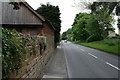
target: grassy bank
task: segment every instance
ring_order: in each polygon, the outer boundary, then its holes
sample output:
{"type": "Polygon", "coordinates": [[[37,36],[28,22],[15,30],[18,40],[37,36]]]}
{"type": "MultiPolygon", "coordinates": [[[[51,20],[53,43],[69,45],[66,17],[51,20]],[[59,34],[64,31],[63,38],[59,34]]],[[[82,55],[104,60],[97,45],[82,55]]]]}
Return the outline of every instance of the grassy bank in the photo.
{"type": "Polygon", "coordinates": [[[119,51],[120,47],[120,39],[107,39],[100,41],[96,41],[88,43],[81,41],[71,41],[71,42],[82,45],[91,47],[102,50],[116,54],[120,55],[120,49],[119,51]]]}

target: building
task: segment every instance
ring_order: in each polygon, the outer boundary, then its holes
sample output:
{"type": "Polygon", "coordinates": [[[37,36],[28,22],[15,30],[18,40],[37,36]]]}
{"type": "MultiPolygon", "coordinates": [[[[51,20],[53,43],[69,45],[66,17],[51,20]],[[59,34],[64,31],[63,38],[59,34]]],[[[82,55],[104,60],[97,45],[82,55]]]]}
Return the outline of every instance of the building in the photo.
{"type": "Polygon", "coordinates": [[[116,35],[114,31],[109,31],[109,33],[108,37],[115,37],[116,35]]]}
{"type": "Polygon", "coordinates": [[[46,38],[46,48],[50,50],[53,49],[54,49],[54,34],[55,30],[51,23],[46,19],[42,16],[37,13],[27,2],[21,2],[20,5],[21,8],[19,10],[15,10],[13,9],[13,5],[9,4],[9,2],[3,2],[2,5],[2,26],[9,29],[15,29],[20,32],[24,34],[28,34],[32,35],[43,36],[46,38]]]}

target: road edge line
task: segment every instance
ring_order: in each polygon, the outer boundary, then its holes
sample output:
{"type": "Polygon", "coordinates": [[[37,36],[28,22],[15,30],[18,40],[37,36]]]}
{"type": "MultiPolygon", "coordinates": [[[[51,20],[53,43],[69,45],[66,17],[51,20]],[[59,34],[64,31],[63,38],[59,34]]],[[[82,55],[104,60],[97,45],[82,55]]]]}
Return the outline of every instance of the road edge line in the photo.
{"type": "MultiPolygon", "coordinates": [[[[70,75],[68,71],[68,65],[67,61],[68,63],[66,56],[64,48],[63,49],[64,55],[66,64],[67,76],[69,79],[69,75],[70,75]]],[[[62,46],[64,47],[63,44],[62,46]]]]}

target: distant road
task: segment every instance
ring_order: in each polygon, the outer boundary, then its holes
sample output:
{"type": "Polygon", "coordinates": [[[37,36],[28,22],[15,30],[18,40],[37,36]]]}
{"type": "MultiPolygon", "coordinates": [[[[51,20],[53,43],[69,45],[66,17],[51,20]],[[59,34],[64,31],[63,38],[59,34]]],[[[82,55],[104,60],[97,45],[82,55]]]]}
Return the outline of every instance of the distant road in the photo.
{"type": "Polygon", "coordinates": [[[120,68],[118,67],[118,63],[120,66],[120,62],[118,62],[118,57],[114,55],[110,54],[97,50],[86,47],[76,44],[70,43],[72,42],[67,42],[67,43],[63,41],[61,43],[61,48],[65,49],[64,50],[64,52],[66,60],[67,69],[68,73],[68,77],[71,78],[118,78],[118,76],[120,72],[120,68]]]}

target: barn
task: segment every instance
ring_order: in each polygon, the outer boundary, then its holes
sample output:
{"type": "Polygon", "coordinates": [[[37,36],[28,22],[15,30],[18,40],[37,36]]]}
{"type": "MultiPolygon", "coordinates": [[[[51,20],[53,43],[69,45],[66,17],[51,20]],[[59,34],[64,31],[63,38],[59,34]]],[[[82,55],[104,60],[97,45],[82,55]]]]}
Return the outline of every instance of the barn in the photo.
{"type": "Polygon", "coordinates": [[[9,29],[15,29],[20,32],[24,34],[35,35],[43,37],[45,37],[46,48],[49,50],[54,50],[54,35],[55,29],[51,23],[49,22],[51,21],[49,21],[42,16],[37,13],[27,2],[20,2],[20,7],[22,7],[18,10],[14,10],[13,7],[13,5],[10,5],[9,2],[3,2],[2,5],[2,26],[9,29]]]}

